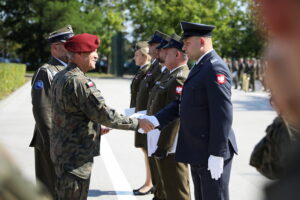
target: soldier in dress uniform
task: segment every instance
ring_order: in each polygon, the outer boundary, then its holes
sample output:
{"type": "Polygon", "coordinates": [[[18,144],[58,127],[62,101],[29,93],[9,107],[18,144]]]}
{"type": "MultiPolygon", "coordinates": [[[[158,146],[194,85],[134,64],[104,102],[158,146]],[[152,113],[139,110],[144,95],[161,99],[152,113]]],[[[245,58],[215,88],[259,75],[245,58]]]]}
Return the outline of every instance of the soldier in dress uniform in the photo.
{"type": "MultiPolygon", "coordinates": [[[[136,44],[134,50],[135,50],[134,61],[135,59],[135,64],[140,67],[137,73],[133,79],[131,85],[130,90],[131,88],[131,95],[130,108],[136,108],[137,94],[139,90],[140,84],[141,82],[144,78],[151,65],[150,63],[151,59],[151,57],[149,53],[149,46],[147,41],[141,41],[136,44]]],[[[146,179],[144,185],[138,189],[137,189],[133,191],[135,195],[140,195],[150,193],[147,191],[153,191],[153,186],[149,164],[147,157],[145,156],[146,179]]]]}
{"type": "Polygon", "coordinates": [[[133,79],[131,83],[130,89],[131,91],[131,97],[130,108],[135,108],[136,106],[136,98],[139,87],[141,80],[145,77],[146,73],[150,66],[151,57],[149,54],[149,47],[147,42],[145,41],[141,41],[136,44],[134,49],[135,51],[134,60],[136,65],[139,66],[139,69],[133,79]]]}
{"type": "MultiPolygon", "coordinates": [[[[163,39],[169,36],[156,30],[154,34],[148,42],[149,46],[149,53],[152,58],[151,64],[144,77],[140,83],[138,92],[136,96],[136,112],[141,111],[145,111],[147,108],[147,103],[150,91],[154,85],[156,81],[160,76],[161,72],[161,64],[158,59],[159,57],[159,51],[156,47],[165,39],[163,39]]],[[[148,159],[147,150],[147,137],[145,134],[141,134],[135,131],[135,147],[141,148],[143,152],[145,157],[146,169],[146,175],[152,175],[151,177],[153,184],[156,188],[160,187],[156,182],[153,176],[153,169],[151,166],[151,160],[148,159]]],[[[146,187],[142,186],[142,187],[133,190],[134,195],[145,195],[153,192],[155,196],[162,196],[162,194],[157,194],[159,193],[159,189],[154,192],[155,189],[151,187],[146,187]]],[[[148,179],[149,177],[145,178],[148,179]]]]}
{"type": "Polygon", "coordinates": [[[95,68],[95,64],[98,58],[97,49],[100,43],[99,38],[95,35],[85,33],[74,36],[66,41],[64,45],[68,51],[69,63],[65,69],[57,73],[53,81],[51,89],[52,111],[52,127],[50,137],[50,150],[51,158],[54,164],[55,170],[57,176],[56,193],[58,200],[83,200],[87,199],[90,179],[93,162],[93,158],[99,155],[100,147],[101,124],[114,128],[128,130],[136,130],[140,127],[147,132],[152,126],[145,119],[138,120],[134,118],[129,118],[119,114],[113,109],[107,106],[101,93],[96,87],[94,82],[85,75],[86,72],[95,68]]]}
{"type": "MultiPolygon", "coordinates": [[[[152,146],[157,147],[155,151],[152,155],[155,159],[155,165],[158,169],[161,181],[163,182],[163,188],[166,196],[165,197],[166,200],[190,200],[189,176],[187,164],[175,161],[175,149],[177,144],[177,140],[179,128],[179,119],[177,119],[164,128],[159,134],[159,138],[154,135],[152,136],[150,131],[147,135],[148,139],[148,146],[152,146]],[[149,141],[154,136],[153,144],[152,145],[149,141]]],[[[170,72],[151,89],[151,99],[149,98],[147,113],[148,115],[152,115],[173,101],[179,99],[182,91],[183,84],[188,75],[189,71],[187,64],[188,59],[186,55],[182,50],[183,43],[178,35],[174,34],[167,44],[162,47],[166,53],[164,63],[170,72]]]]}
{"type": "Polygon", "coordinates": [[[66,66],[68,61],[67,52],[64,46],[66,40],[74,35],[71,25],[69,25],[58,30],[53,32],[49,34],[48,40],[50,44],[51,52],[51,56],[49,61],[41,66],[34,75],[32,79],[32,87],[31,92],[34,118],[36,122],[32,140],[29,147],[34,147],[35,157],[35,164],[36,178],[44,184],[52,195],[56,194],[54,188],[56,180],[56,176],[52,162],[50,158],[50,151],[49,136],[51,128],[51,110],[50,91],[51,83],[55,74],[66,66]]]}
{"type": "Polygon", "coordinates": [[[176,161],[186,163],[191,164],[191,170],[195,191],[195,200],[229,200],[229,192],[228,188],[233,155],[237,152],[237,148],[234,133],[231,127],[232,123],[231,84],[230,71],[224,62],[213,49],[212,41],[211,37],[214,26],[202,24],[186,22],[180,22],[184,33],[182,38],[184,42],[183,50],[187,53],[189,59],[197,60],[184,84],[181,99],[172,102],[163,109],[153,116],[144,117],[151,121],[153,125],[162,129],[175,120],[180,118],[180,127],[176,152],[176,161]]]}

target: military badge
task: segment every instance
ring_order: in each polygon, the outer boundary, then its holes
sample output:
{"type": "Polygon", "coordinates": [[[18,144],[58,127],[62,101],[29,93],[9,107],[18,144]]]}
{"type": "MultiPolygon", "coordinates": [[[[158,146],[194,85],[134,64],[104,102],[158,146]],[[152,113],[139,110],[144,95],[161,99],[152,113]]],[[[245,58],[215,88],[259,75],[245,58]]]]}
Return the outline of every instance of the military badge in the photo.
{"type": "Polygon", "coordinates": [[[217,74],[216,77],[217,75],[217,80],[218,84],[222,84],[226,83],[225,75],[221,74],[217,74]]]}
{"type": "Polygon", "coordinates": [[[90,81],[85,84],[89,87],[93,87],[94,85],[95,84],[91,81],[90,81]]]}
{"type": "Polygon", "coordinates": [[[181,94],[183,89],[183,87],[181,86],[177,86],[176,89],[176,94],[181,94]]]}
{"type": "Polygon", "coordinates": [[[42,80],[37,80],[34,85],[34,88],[38,90],[43,88],[44,86],[44,84],[42,80]]]}

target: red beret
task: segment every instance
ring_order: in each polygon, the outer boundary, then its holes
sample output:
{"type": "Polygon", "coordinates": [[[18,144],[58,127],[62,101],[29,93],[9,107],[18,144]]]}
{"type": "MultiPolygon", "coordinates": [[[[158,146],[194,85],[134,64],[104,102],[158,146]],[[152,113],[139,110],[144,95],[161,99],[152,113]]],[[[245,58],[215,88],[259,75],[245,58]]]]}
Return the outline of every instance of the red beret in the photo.
{"type": "Polygon", "coordinates": [[[86,33],[82,33],[84,34],[79,34],[72,37],[67,40],[64,44],[64,46],[68,51],[76,53],[91,52],[98,48],[98,47],[100,44],[100,40],[98,37],[98,36],[86,33]]]}

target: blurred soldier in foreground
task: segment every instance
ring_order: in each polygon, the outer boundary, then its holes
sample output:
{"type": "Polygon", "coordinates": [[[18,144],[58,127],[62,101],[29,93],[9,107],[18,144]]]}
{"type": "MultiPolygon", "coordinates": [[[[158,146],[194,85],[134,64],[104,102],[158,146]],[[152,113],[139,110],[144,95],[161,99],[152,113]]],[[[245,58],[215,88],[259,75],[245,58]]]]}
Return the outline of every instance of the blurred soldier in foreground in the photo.
{"type": "MultiPolygon", "coordinates": [[[[267,85],[271,88],[271,92],[276,95],[277,105],[286,121],[290,130],[295,131],[299,134],[300,126],[300,81],[299,77],[300,71],[299,62],[300,64],[300,58],[299,54],[300,50],[300,2],[293,0],[279,0],[275,1],[269,0],[254,0],[254,6],[257,6],[258,16],[258,21],[267,35],[269,44],[274,45],[280,50],[280,55],[282,59],[278,60],[276,67],[267,67],[266,74],[267,85]],[[280,73],[275,72],[280,69],[280,73]],[[280,81],[276,75],[279,75],[280,81]]],[[[300,149],[298,144],[298,148],[291,155],[291,162],[288,163],[287,174],[280,180],[269,185],[266,190],[266,200],[300,200],[300,192],[299,188],[300,182],[300,149]]]]}
{"type": "MultiPolygon", "coordinates": [[[[147,134],[148,144],[148,154],[153,156],[155,159],[155,165],[158,170],[166,197],[164,198],[167,200],[190,200],[189,175],[187,164],[178,162],[175,161],[175,151],[177,142],[179,127],[179,118],[160,131],[156,129],[147,134]]],[[[188,59],[186,55],[182,50],[183,43],[180,41],[180,37],[174,34],[167,44],[162,47],[159,54],[162,54],[164,50],[166,55],[163,62],[170,72],[154,86],[151,91],[151,99],[149,97],[147,114],[152,115],[163,108],[172,101],[180,99],[184,81],[185,81],[188,75],[189,71],[187,64],[188,59]]]]}
{"type": "Polygon", "coordinates": [[[73,32],[72,27],[69,25],[65,27],[53,32],[49,34],[48,40],[50,44],[51,52],[51,56],[50,60],[37,70],[32,79],[32,86],[31,93],[32,97],[33,113],[36,124],[35,125],[34,133],[33,138],[30,144],[31,147],[36,147],[34,148],[35,154],[35,162],[36,178],[42,182],[46,186],[49,191],[53,196],[55,193],[55,187],[56,177],[54,168],[52,162],[50,158],[50,149],[49,136],[51,128],[51,110],[50,89],[53,78],[56,73],[61,70],[66,66],[68,61],[67,52],[64,47],[64,44],[66,40],[74,35],[73,32]]]}
{"type": "Polygon", "coordinates": [[[52,122],[53,128],[50,135],[50,148],[51,158],[54,164],[57,177],[56,194],[58,200],[83,200],[87,199],[88,192],[94,156],[99,156],[100,144],[101,124],[114,128],[129,130],[137,130],[139,126],[146,132],[153,127],[148,121],[144,119],[138,120],[134,118],[130,118],[120,115],[113,109],[107,106],[101,93],[96,87],[95,83],[85,75],[86,72],[95,68],[95,64],[98,58],[97,49],[100,43],[99,38],[95,35],[85,33],[74,36],[66,41],[64,46],[68,50],[69,62],[67,67],[55,76],[51,90],[52,104],[52,122]]]}
{"type": "Polygon", "coordinates": [[[52,199],[46,188],[37,180],[37,184],[35,185],[26,179],[15,165],[5,150],[4,150],[0,144],[0,199],[3,200],[50,200],[52,199]]]}

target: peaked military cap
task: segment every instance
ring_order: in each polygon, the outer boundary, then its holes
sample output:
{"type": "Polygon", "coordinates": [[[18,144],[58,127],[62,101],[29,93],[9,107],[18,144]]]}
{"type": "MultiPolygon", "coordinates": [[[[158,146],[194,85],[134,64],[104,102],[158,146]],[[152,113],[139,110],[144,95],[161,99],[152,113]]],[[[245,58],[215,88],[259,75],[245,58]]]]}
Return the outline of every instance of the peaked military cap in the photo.
{"type": "Polygon", "coordinates": [[[182,39],[184,39],[193,36],[210,37],[212,36],[212,32],[215,27],[216,26],[210,25],[196,23],[186,22],[182,21],[184,22],[181,22],[181,27],[184,33],[183,32],[182,39]]]}
{"type": "Polygon", "coordinates": [[[167,35],[159,31],[155,31],[155,32],[151,38],[148,42],[148,44],[155,43],[160,43],[163,39],[166,35],[167,37],[167,35]]]}
{"type": "Polygon", "coordinates": [[[173,34],[170,39],[168,43],[164,46],[161,48],[175,48],[183,52],[182,48],[183,46],[183,41],[182,41],[180,36],[176,34],[173,34]]]}
{"type": "Polygon", "coordinates": [[[66,42],[66,40],[75,35],[74,34],[72,27],[70,26],[72,25],[66,25],[68,26],[59,29],[49,34],[48,40],[50,43],[61,42],[66,42]]]}
{"type": "Polygon", "coordinates": [[[156,48],[156,49],[160,49],[164,46],[170,41],[171,37],[170,36],[165,34],[163,37],[163,38],[160,43],[156,48]]]}

